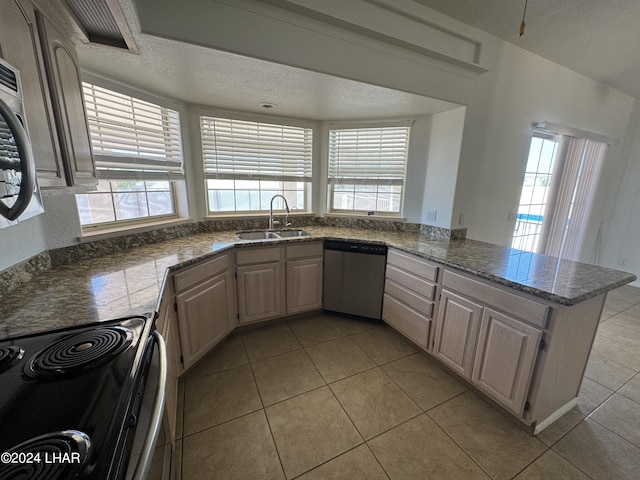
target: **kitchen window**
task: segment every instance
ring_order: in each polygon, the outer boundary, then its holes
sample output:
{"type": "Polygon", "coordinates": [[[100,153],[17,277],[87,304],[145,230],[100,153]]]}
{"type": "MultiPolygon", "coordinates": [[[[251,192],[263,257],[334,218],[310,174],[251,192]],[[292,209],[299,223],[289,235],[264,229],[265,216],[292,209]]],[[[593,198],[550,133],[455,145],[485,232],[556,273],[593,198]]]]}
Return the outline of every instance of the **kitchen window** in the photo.
{"type": "MultiPolygon", "coordinates": [[[[307,197],[311,178],[312,150],[312,129],[307,127],[217,117],[201,116],[200,121],[204,166],[207,188],[207,202],[209,214],[242,213],[267,213],[270,209],[270,201],[274,195],[280,194],[285,197],[290,208],[300,211],[308,211],[307,197]]],[[[284,203],[279,198],[274,204],[274,210],[284,210],[284,203]]]]}
{"type": "Polygon", "coordinates": [[[111,227],[115,223],[131,222],[138,223],[177,217],[174,192],[176,180],[183,180],[183,160],[179,113],[175,110],[85,82],[83,88],[92,146],[99,180],[97,190],[75,195],[82,227],[102,228],[111,227]]]}
{"type": "Polygon", "coordinates": [[[365,214],[373,211],[377,215],[400,216],[402,208],[405,176],[409,142],[410,124],[402,123],[358,127],[330,125],[329,134],[328,183],[329,193],[329,211],[335,213],[365,214]]]}

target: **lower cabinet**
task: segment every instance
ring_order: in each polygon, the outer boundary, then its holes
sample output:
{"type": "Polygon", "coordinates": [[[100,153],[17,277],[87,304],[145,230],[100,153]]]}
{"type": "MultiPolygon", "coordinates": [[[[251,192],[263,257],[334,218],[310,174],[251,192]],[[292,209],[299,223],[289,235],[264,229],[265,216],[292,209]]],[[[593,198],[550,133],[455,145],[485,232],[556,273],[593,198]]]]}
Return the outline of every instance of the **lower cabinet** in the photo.
{"type": "Polygon", "coordinates": [[[232,270],[229,265],[229,254],[225,255],[174,275],[174,283],[176,292],[175,303],[177,311],[184,369],[187,369],[208,352],[235,327],[235,291],[232,270]]]}
{"type": "Polygon", "coordinates": [[[321,309],[323,305],[323,242],[313,242],[297,245],[287,245],[285,250],[286,264],[286,314],[294,314],[321,309]]]}
{"type": "Polygon", "coordinates": [[[519,416],[523,415],[535,364],[548,314],[548,307],[540,303],[449,271],[445,271],[435,331],[433,354],[446,365],[476,386],[490,397],[519,416]]]}
{"type": "Polygon", "coordinates": [[[453,370],[469,380],[474,360],[474,355],[482,311],[482,306],[468,299],[444,289],[441,294],[439,311],[436,328],[433,354],[453,370]]]}
{"type": "Polygon", "coordinates": [[[316,310],[322,308],[323,242],[305,242],[300,244],[290,245],[278,245],[266,247],[245,248],[236,250],[238,309],[238,322],[243,325],[293,314],[316,310]]]}
{"type": "Polygon", "coordinates": [[[423,348],[428,349],[432,319],[435,303],[436,282],[440,267],[417,257],[394,249],[389,249],[387,260],[382,315],[383,320],[398,330],[415,343],[423,348]]]}
{"type": "Polygon", "coordinates": [[[238,310],[239,316],[238,320],[240,324],[256,322],[282,316],[284,312],[282,298],[282,267],[280,261],[262,264],[237,267],[238,310]]]}
{"type": "Polygon", "coordinates": [[[530,380],[542,336],[541,330],[487,307],[483,314],[471,379],[476,386],[496,400],[519,415],[523,413],[530,380]]]}
{"type": "Polygon", "coordinates": [[[236,254],[236,263],[238,318],[238,324],[246,324],[274,318],[284,315],[285,310],[284,287],[284,268],[283,247],[276,245],[275,246],[237,249],[236,254]]]}

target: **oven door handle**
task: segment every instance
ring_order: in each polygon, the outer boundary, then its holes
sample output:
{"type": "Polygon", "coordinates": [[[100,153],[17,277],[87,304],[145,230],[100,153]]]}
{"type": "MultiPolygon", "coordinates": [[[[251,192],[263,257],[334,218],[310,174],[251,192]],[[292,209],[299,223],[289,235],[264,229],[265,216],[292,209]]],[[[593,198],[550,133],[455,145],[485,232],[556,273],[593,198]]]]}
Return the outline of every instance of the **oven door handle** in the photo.
{"type": "Polygon", "coordinates": [[[165,402],[165,395],[167,379],[167,370],[168,366],[166,346],[165,341],[162,336],[158,331],[154,331],[153,335],[159,350],[159,380],[152,411],[150,427],[144,442],[141,454],[133,474],[133,480],[145,480],[148,474],[152,460],[158,435],[162,424],[162,420],[165,402]]]}
{"type": "Polygon", "coordinates": [[[19,118],[5,102],[0,97],[0,119],[4,120],[14,138],[18,152],[20,163],[21,176],[20,191],[11,209],[0,201],[0,214],[11,221],[17,219],[24,211],[28,207],[32,197],[35,186],[35,166],[34,159],[28,135],[19,118]]]}

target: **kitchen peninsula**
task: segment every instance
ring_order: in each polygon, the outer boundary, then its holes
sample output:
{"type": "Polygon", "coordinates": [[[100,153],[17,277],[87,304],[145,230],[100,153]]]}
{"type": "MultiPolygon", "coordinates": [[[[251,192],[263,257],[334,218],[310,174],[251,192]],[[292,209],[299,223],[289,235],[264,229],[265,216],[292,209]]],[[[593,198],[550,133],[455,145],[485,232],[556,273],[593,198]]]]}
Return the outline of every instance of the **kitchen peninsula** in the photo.
{"type": "MultiPolygon", "coordinates": [[[[419,279],[412,262],[426,263],[433,274],[433,310],[426,316],[425,335],[417,340],[398,325],[388,322],[411,340],[504,408],[536,433],[573,407],[596,331],[606,292],[636,280],[632,274],[586,264],[566,261],[468,239],[440,240],[415,233],[311,225],[303,228],[311,235],[287,239],[240,241],[234,231],[200,233],[105,254],[96,248],[96,257],[69,263],[41,273],[18,289],[4,295],[0,313],[0,334],[2,338],[114,318],[156,310],[167,312],[166,319],[174,318],[175,287],[173,281],[177,275],[224,256],[228,257],[222,270],[234,278],[235,257],[239,252],[307,244],[319,245],[323,239],[345,239],[386,244],[410,280],[419,279]],[[496,363],[505,364],[504,354],[515,355],[515,370],[495,370],[496,363]],[[455,344],[454,335],[462,332],[464,343],[455,344]]],[[[227,326],[220,340],[237,327],[235,323],[227,326]]],[[[173,352],[180,353],[180,345],[173,344],[173,352]]],[[[415,311],[408,300],[408,311],[415,311]]]]}

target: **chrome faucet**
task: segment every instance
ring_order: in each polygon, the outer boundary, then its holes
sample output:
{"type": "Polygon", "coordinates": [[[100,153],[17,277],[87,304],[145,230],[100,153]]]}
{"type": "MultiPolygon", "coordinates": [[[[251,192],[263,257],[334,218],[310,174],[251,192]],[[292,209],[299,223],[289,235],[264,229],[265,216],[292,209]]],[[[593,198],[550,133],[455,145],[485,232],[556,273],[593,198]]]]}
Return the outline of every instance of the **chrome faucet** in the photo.
{"type": "MultiPolygon", "coordinates": [[[[274,229],[274,225],[279,225],[281,221],[273,219],[273,203],[274,199],[278,197],[282,198],[284,202],[287,215],[287,221],[290,210],[286,198],[280,194],[276,194],[271,198],[270,205],[269,228],[270,232],[274,229]]],[[[286,221],[285,228],[291,225],[286,221]]]]}

